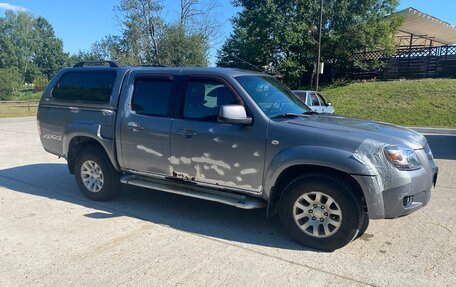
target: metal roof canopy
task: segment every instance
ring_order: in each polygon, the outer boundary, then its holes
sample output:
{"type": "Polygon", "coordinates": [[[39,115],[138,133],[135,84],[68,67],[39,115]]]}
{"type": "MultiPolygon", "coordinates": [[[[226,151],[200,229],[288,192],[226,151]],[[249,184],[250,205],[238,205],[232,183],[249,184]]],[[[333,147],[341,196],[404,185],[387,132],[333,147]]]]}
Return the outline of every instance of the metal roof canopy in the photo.
{"type": "Polygon", "coordinates": [[[448,23],[410,7],[396,13],[404,15],[404,23],[400,26],[399,31],[395,36],[414,35],[419,36],[424,38],[428,38],[433,40],[435,46],[456,44],[456,27],[448,23]]]}

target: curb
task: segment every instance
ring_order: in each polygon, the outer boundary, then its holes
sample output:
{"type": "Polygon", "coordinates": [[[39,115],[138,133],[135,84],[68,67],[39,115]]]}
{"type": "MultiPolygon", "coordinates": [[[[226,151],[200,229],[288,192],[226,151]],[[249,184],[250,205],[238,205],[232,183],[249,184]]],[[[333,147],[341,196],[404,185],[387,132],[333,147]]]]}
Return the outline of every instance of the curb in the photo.
{"type": "Polygon", "coordinates": [[[421,133],[438,134],[452,135],[456,135],[456,129],[438,128],[433,128],[415,127],[408,127],[408,128],[416,131],[421,133]]]}

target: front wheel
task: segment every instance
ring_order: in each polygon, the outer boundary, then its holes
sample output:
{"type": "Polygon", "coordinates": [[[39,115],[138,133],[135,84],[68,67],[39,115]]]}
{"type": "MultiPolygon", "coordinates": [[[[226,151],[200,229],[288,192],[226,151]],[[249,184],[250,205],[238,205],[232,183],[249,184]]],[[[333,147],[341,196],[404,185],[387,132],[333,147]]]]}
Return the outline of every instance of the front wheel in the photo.
{"type": "Polygon", "coordinates": [[[291,236],[303,245],[316,249],[331,251],[342,247],[349,243],[356,235],[362,219],[362,212],[360,203],[352,194],[349,186],[342,181],[334,177],[315,174],[316,175],[307,175],[293,180],[285,189],[279,203],[279,216],[282,224],[291,236]]]}
{"type": "Polygon", "coordinates": [[[84,195],[90,199],[98,201],[105,201],[114,198],[117,194],[120,188],[120,178],[119,173],[115,170],[106,154],[102,149],[94,147],[88,147],[81,152],[76,160],[75,169],[75,177],[80,190],[84,195]]]}
{"type": "Polygon", "coordinates": [[[367,212],[363,212],[361,224],[358,229],[358,234],[357,234],[355,239],[360,238],[366,231],[369,225],[369,216],[367,212]]]}

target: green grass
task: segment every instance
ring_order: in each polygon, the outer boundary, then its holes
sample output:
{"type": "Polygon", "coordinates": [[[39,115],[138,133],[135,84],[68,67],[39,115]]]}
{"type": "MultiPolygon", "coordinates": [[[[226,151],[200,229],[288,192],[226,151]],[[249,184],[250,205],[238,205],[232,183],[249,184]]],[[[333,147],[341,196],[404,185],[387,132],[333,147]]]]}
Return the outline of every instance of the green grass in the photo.
{"type": "Polygon", "coordinates": [[[36,115],[37,105],[35,104],[31,104],[29,109],[26,102],[28,101],[32,101],[36,102],[40,99],[42,92],[36,92],[30,88],[24,87],[19,90],[17,94],[12,97],[9,101],[24,101],[24,103],[18,104],[0,104],[0,118],[11,117],[17,117],[34,116],[36,115]],[[21,106],[14,106],[19,105],[21,106]]]}
{"type": "Polygon", "coordinates": [[[324,87],[321,91],[322,95],[333,104],[337,114],[360,118],[393,123],[404,126],[437,127],[456,128],[456,79],[424,79],[422,80],[388,81],[380,82],[363,82],[349,83],[345,85],[340,84],[331,86],[324,87]]]}
{"type": "Polygon", "coordinates": [[[36,92],[31,88],[27,88],[23,87],[25,88],[20,89],[17,94],[13,96],[10,100],[13,101],[30,101],[28,100],[36,101],[34,100],[38,101],[40,98],[42,94],[42,92],[36,92]]]}
{"type": "Polygon", "coordinates": [[[15,117],[17,117],[36,116],[37,106],[31,106],[29,111],[27,107],[16,107],[4,105],[0,105],[0,118],[15,117]]]}

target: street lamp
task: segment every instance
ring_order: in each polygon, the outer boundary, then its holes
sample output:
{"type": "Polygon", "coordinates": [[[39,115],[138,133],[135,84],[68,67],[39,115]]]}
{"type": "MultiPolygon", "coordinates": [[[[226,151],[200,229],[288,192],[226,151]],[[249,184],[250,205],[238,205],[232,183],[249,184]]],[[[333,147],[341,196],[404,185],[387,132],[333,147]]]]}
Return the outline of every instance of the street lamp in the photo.
{"type": "Polygon", "coordinates": [[[318,91],[319,85],[319,77],[321,69],[320,67],[321,63],[320,61],[321,55],[321,39],[322,29],[323,5],[323,1],[325,0],[320,0],[320,11],[319,24],[318,31],[319,29],[318,38],[317,57],[316,66],[316,70],[315,91],[318,91]]]}

